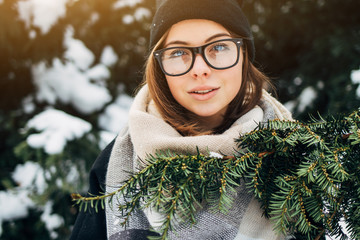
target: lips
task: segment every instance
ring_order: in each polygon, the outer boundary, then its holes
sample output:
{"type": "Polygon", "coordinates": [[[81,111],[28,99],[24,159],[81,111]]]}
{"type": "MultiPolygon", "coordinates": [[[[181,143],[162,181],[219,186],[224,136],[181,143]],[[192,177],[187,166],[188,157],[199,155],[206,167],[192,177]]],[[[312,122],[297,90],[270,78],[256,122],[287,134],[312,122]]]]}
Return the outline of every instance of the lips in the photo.
{"type": "Polygon", "coordinates": [[[205,94],[215,90],[216,89],[208,89],[210,90],[206,90],[194,91],[190,93],[202,94],[205,94]]]}
{"type": "Polygon", "coordinates": [[[201,87],[197,87],[188,92],[195,100],[201,101],[205,101],[210,99],[215,96],[217,92],[220,88],[219,87],[203,86],[199,86],[201,87]]]}

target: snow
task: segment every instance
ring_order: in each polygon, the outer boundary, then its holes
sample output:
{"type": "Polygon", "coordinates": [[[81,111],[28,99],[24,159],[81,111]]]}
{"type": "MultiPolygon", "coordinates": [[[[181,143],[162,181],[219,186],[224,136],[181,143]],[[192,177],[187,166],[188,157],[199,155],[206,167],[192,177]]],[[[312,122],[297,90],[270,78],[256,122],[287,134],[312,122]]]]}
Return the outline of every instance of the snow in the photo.
{"type": "Polygon", "coordinates": [[[69,0],[58,0],[54,1],[44,0],[22,0],[18,2],[18,6],[19,18],[24,21],[26,26],[29,28],[33,26],[40,28],[42,34],[46,34],[50,29],[58,20],[60,18],[65,16],[66,12],[66,5],[69,0]]]}
{"type": "Polygon", "coordinates": [[[33,97],[32,96],[28,96],[26,97],[22,100],[22,104],[24,112],[28,114],[30,114],[34,111],[36,107],[33,101],[33,97]]]}
{"type": "Polygon", "coordinates": [[[209,157],[213,158],[217,158],[222,159],[224,156],[222,154],[215,152],[210,152],[209,157]]]}
{"type": "Polygon", "coordinates": [[[29,207],[34,206],[34,203],[29,199],[25,191],[18,193],[11,191],[0,191],[0,205],[2,206],[0,209],[0,222],[12,220],[22,218],[27,216],[29,207]]]}
{"type": "Polygon", "coordinates": [[[358,88],[357,86],[356,95],[359,99],[360,97],[360,69],[356,70],[353,70],[351,73],[351,79],[353,84],[359,84],[358,88]]]}
{"type": "Polygon", "coordinates": [[[126,15],[124,15],[122,20],[124,24],[128,25],[129,24],[133,23],[134,21],[134,17],[132,15],[128,14],[126,15]]]}
{"type": "Polygon", "coordinates": [[[53,230],[57,228],[64,224],[64,220],[60,215],[56,214],[51,214],[53,205],[52,201],[48,201],[44,207],[44,211],[42,215],[41,214],[41,219],[45,224],[46,227],[49,232],[52,239],[54,239],[58,237],[58,234],[53,230]]]}
{"type": "Polygon", "coordinates": [[[103,108],[112,98],[108,90],[104,87],[106,84],[106,80],[111,75],[109,70],[103,63],[90,68],[94,61],[94,54],[80,41],[72,38],[73,33],[70,27],[66,34],[64,45],[68,48],[65,53],[66,61],[64,62],[57,58],[53,59],[52,66],[48,67],[45,62],[40,62],[32,67],[32,73],[37,90],[36,97],[39,102],[46,102],[52,105],[58,100],[65,104],[71,104],[80,112],[84,114],[90,114],[103,108]]]}
{"type": "Polygon", "coordinates": [[[28,214],[28,209],[35,207],[35,203],[29,197],[31,193],[35,192],[40,194],[46,189],[47,185],[45,181],[44,175],[44,171],[41,166],[37,163],[28,161],[27,163],[17,165],[12,175],[13,180],[18,184],[18,187],[10,190],[4,191],[0,191],[0,206],[2,206],[0,209],[0,237],[2,233],[2,221],[9,221],[18,219],[26,217],[28,214]]]}
{"type": "Polygon", "coordinates": [[[35,30],[31,30],[29,33],[29,38],[31,39],[35,39],[37,35],[36,31],[35,30]]]}
{"type": "Polygon", "coordinates": [[[300,77],[296,77],[296,79],[295,77],[293,81],[296,86],[300,86],[301,85],[303,81],[300,77]]]}
{"type": "Polygon", "coordinates": [[[114,133],[107,131],[100,131],[100,137],[99,146],[102,150],[103,149],[115,138],[117,134],[115,133],[114,133]]]}
{"type": "Polygon", "coordinates": [[[296,101],[297,100],[293,100],[289,101],[283,104],[288,111],[293,112],[294,112],[295,109],[297,104],[296,101]]]}
{"type": "Polygon", "coordinates": [[[100,19],[100,14],[96,12],[93,12],[91,15],[89,22],[89,25],[93,25],[94,24],[100,19]]]}
{"type": "Polygon", "coordinates": [[[299,97],[299,104],[298,108],[299,112],[303,112],[306,108],[307,107],[312,105],[312,103],[316,98],[317,94],[314,88],[312,87],[306,87],[301,93],[299,97]]]}
{"type": "Polygon", "coordinates": [[[118,0],[118,1],[114,3],[113,7],[115,10],[118,9],[126,7],[133,7],[137,5],[138,4],[144,2],[141,0],[118,0]]]}
{"type": "Polygon", "coordinates": [[[135,19],[138,21],[140,21],[144,19],[145,18],[149,18],[151,17],[151,13],[149,9],[141,7],[140,7],[138,8],[137,8],[134,14],[135,19]]]}
{"type": "Polygon", "coordinates": [[[43,148],[49,154],[57,154],[62,152],[67,142],[75,139],[80,138],[85,134],[91,130],[92,126],[87,122],[83,120],[67,114],[61,111],[53,109],[49,109],[32,118],[27,124],[27,128],[32,128],[42,132],[38,133],[29,135],[27,139],[27,143],[34,148],[43,148]]]}
{"type": "Polygon", "coordinates": [[[302,91],[297,99],[290,101],[284,104],[285,107],[291,112],[293,112],[296,107],[297,107],[298,112],[301,113],[309,106],[311,106],[313,102],[316,98],[317,94],[316,90],[312,87],[311,86],[306,88],[302,91]]]}
{"type": "MultiPolygon", "coordinates": [[[[339,223],[341,227],[343,232],[348,236],[350,236],[349,233],[346,228],[347,228],[346,224],[344,220],[345,219],[341,219],[339,223]]],[[[340,237],[331,237],[327,235],[326,238],[326,240],[340,240],[340,237]]]]}
{"type": "MultiPolygon", "coordinates": [[[[92,114],[97,111],[104,110],[103,114],[99,117],[99,126],[104,130],[99,132],[101,139],[99,145],[105,147],[127,123],[129,109],[133,99],[122,93],[114,102],[105,108],[108,103],[113,100],[107,88],[107,81],[111,76],[110,68],[117,64],[119,58],[112,46],[105,46],[100,57],[100,62],[95,62],[95,56],[82,41],[74,38],[74,30],[70,25],[65,32],[63,45],[65,50],[63,58],[54,58],[50,66],[44,61],[32,66],[32,75],[36,90],[35,94],[27,97],[22,101],[22,110],[27,114],[32,114],[36,108],[34,102],[38,101],[48,105],[45,110],[30,119],[26,125],[24,130],[32,128],[38,132],[28,136],[26,140],[29,146],[35,148],[43,148],[47,154],[60,154],[68,142],[74,139],[80,138],[89,132],[92,128],[91,124],[83,120],[51,107],[58,102],[71,105],[82,114],[92,114]]],[[[1,235],[3,222],[27,217],[29,208],[35,208],[43,211],[41,218],[50,234],[52,239],[58,238],[56,229],[64,223],[64,219],[59,215],[53,213],[53,204],[50,200],[43,206],[38,205],[30,198],[34,194],[39,195],[44,193],[48,186],[46,180],[51,179],[52,174],[56,174],[57,168],[52,166],[45,170],[36,162],[28,161],[23,164],[18,164],[11,176],[17,184],[15,188],[0,192],[0,206],[7,206],[0,208],[0,237],[1,235]]],[[[25,25],[29,30],[30,39],[35,39],[37,34],[34,28],[39,28],[42,35],[48,33],[51,28],[60,18],[65,16],[67,0],[50,1],[46,0],[20,0],[17,6],[20,20],[24,21],[25,25]]],[[[135,9],[134,16],[129,15],[125,19],[131,22],[138,21],[151,15],[150,11],[144,8],[135,9]]],[[[68,174],[63,181],[78,183],[79,171],[75,166],[70,165],[68,174]]],[[[140,0],[119,0],[114,4],[114,8],[132,7],[143,1],[140,0]]],[[[99,19],[99,13],[94,13],[90,20],[92,24],[99,19]]],[[[58,178],[55,183],[61,188],[64,183],[58,178]]],[[[71,164],[71,160],[65,160],[71,164]]],[[[4,0],[0,0],[1,5],[4,0]]]]}
{"type": "Polygon", "coordinates": [[[102,109],[106,103],[110,102],[111,98],[111,97],[107,89],[93,84],[87,84],[88,86],[87,87],[84,83],[83,86],[76,88],[79,92],[72,98],[72,103],[76,109],[84,114],[90,114],[94,112],[102,109]]]}
{"type": "Polygon", "coordinates": [[[19,187],[27,189],[31,189],[35,191],[40,194],[44,192],[47,186],[44,176],[44,172],[42,168],[39,164],[34,162],[28,161],[23,164],[17,165],[12,175],[13,180],[17,183],[19,187]]]}
{"type": "MultiPolygon", "coordinates": [[[[78,181],[80,177],[80,176],[79,172],[75,165],[72,165],[70,168],[69,172],[67,174],[66,178],[66,182],[73,183],[79,182],[78,181]]],[[[68,163],[72,164],[71,161],[68,163]]]]}
{"type": "Polygon", "coordinates": [[[102,64],[98,64],[90,69],[86,72],[86,76],[90,79],[96,80],[100,82],[100,84],[105,83],[104,79],[105,80],[108,79],[110,76],[110,72],[106,66],[102,64]]]}
{"type": "Polygon", "coordinates": [[[136,19],[136,21],[140,21],[145,18],[149,18],[151,17],[151,13],[150,10],[142,7],[136,9],[133,15],[127,14],[123,16],[123,23],[128,25],[129,24],[133,23],[136,19]]]}
{"type": "Polygon", "coordinates": [[[64,45],[67,49],[67,50],[64,55],[67,59],[75,64],[79,69],[84,71],[85,70],[89,68],[93,63],[95,59],[95,57],[93,53],[86,47],[82,41],[73,38],[74,32],[73,28],[72,27],[68,27],[66,31],[64,41],[64,45]]]}
{"type": "Polygon", "coordinates": [[[107,131],[114,133],[119,133],[121,129],[125,126],[128,120],[128,114],[131,103],[132,105],[133,97],[132,99],[129,95],[121,94],[114,103],[109,105],[105,110],[103,114],[99,117],[99,121],[98,123],[101,128],[107,131]]]}
{"type": "Polygon", "coordinates": [[[64,223],[64,219],[59,215],[55,214],[51,214],[53,202],[49,201],[47,202],[44,207],[38,206],[33,202],[30,196],[35,193],[39,194],[43,193],[47,186],[44,176],[44,169],[37,163],[28,161],[23,164],[18,164],[11,176],[18,185],[16,188],[5,191],[0,191],[0,213],[0,237],[2,233],[2,222],[14,220],[26,217],[30,208],[35,208],[44,209],[41,218],[50,234],[51,238],[54,239],[58,237],[58,234],[53,230],[59,227],[64,223]]]}
{"type": "MultiPolygon", "coordinates": [[[[315,89],[312,87],[306,87],[301,93],[297,99],[288,102],[284,104],[287,109],[292,112],[297,108],[297,109],[301,114],[305,110],[307,106],[311,106],[312,102],[316,99],[317,94],[315,89]]],[[[357,88],[356,93],[357,97],[360,98],[360,69],[359,69],[351,71],[351,77],[350,75],[351,80],[354,85],[359,84],[357,88]]],[[[296,77],[294,81],[296,85],[300,85],[303,79],[297,78],[296,77]]],[[[320,89],[324,87],[324,83],[319,81],[317,87],[320,89]]]]}
{"type": "Polygon", "coordinates": [[[20,193],[9,191],[0,191],[0,207],[1,205],[0,212],[0,237],[2,233],[2,223],[3,221],[7,221],[14,220],[26,217],[28,214],[28,208],[32,206],[34,206],[34,204],[28,197],[26,192],[20,192],[20,193]]]}
{"type": "Polygon", "coordinates": [[[120,94],[114,103],[110,104],[105,110],[103,114],[99,116],[98,123],[99,127],[103,129],[100,133],[100,138],[99,147],[102,149],[106,147],[116,136],[126,125],[128,121],[129,110],[132,103],[133,102],[133,98],[125,94],[120,94]]]}
{"type": "Polygon", "coordinates": [[[126,110],[120,107],[116,104],[110,104],[106,109],[104,113],[99,119],[99,126],[104,129],[111,132],[119,132],[124,125],[126,124],[127,120],[126,121],[127,112],[126,110]]]}
{"type": "Polygon", "coordinates": [[[118,60],[118,57],[114,50],[111,46],[108,46],[104,47],[104,48],[100,58],[100,62],[106,66],[109,67],[113,67],[111,66],[115,65],[118,60]]]}

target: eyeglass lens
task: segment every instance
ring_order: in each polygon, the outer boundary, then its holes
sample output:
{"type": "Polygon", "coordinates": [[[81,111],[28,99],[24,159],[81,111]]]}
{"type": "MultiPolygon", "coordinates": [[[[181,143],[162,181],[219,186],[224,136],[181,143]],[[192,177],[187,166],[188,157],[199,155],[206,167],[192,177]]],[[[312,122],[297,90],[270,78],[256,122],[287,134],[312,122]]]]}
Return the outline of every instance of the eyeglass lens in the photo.
{"type": "MultiPolygon", "coordinates": [[[[203,57],[205,57],[205,61],[212,67],[216,69],[224,69],[229,67],[233,65],[237,61],[238,55],[238,49],[236,43],[230,40],[224,40],[215,42],[205,47],[203,57]]],[[[186,72],[192,67],[195,55],[189,48],[183,47],[175,47],[173,48],[169,48],[162,52],[161,60],[163,67],[164,71],[168,74],[173,75],[178,75],[182,74],[186,72]]]]}

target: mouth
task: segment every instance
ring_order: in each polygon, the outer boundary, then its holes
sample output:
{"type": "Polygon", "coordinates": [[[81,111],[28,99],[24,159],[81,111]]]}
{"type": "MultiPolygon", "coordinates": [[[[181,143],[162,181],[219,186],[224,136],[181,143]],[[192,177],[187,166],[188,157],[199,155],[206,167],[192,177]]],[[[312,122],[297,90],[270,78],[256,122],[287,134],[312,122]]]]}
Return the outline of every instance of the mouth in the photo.
{"type": "Polygon", "coordinates": [[[198,101],[207,101],[211,99],[215,96],[216,96],[218,91],[221,88],[219,87],[216,88],[212,87],[199,87],[199,88],[189,91],[189,93],[193,98],[194,99],[198,101]]]}
{"type": "Polygon", "coordinates": [[[202,90],[192,91],[189,93],[198,94],[206,94],[214,91],[220,89],[218,88],[212,88],[214,89],[202,90]]]}

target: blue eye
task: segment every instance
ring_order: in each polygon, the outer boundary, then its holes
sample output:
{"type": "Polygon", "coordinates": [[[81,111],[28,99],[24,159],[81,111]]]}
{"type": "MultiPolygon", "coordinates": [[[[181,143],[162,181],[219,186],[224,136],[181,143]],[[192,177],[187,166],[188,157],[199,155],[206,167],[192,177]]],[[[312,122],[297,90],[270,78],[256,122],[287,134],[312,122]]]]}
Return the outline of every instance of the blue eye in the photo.
{"type": "Polygon", "coordinates": [[[229,48],[226,44],[222,43],[220,43],[218,44],[213,46],[211,50],[213,51],[217,51],[219,52],[224,51],[229,49],[229,48]]]}
{"type": "Polygon", "coordinates": [[[186,55],[187,55],[187,52],[181,49],[178,49],[174,50],[169,54],[170,58],[174,58],[179,57],[186,55]]]}

